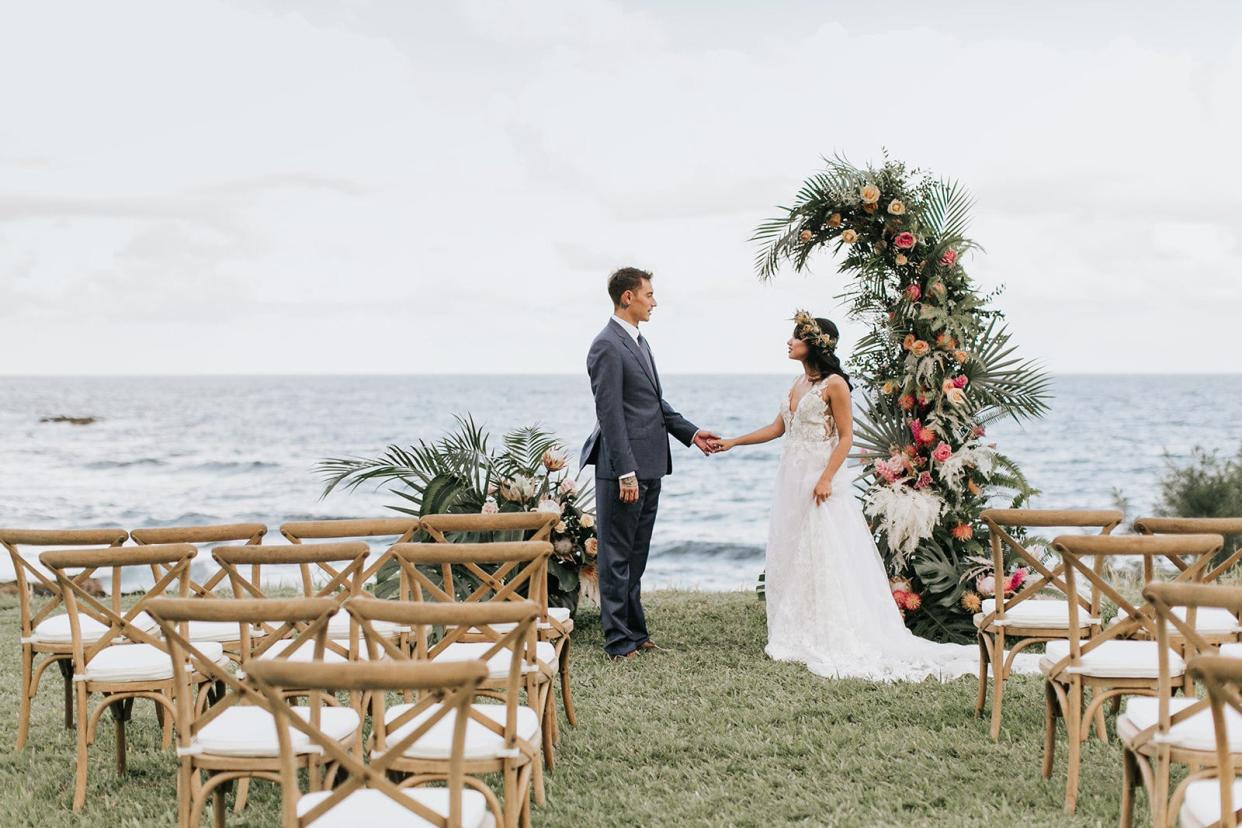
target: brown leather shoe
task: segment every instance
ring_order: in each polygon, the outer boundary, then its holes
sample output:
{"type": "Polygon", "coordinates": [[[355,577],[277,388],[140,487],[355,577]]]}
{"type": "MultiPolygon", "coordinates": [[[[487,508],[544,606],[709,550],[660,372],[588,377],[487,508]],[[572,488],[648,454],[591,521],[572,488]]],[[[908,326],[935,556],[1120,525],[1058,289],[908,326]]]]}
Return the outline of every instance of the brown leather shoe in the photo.
{"type": "Polygon", "coordinates": [[[627,653],[619,655],[608,655],[611,662],[621,662],[633,660],[637,657],[637,650],[633,650],[627,653]]]}
{"type": "Polygon", "coordinates": [[[649,639],[637,646],[636,652],[646,655],[656,652],[668,652],[667,649],[656,644],[649,639]]]}

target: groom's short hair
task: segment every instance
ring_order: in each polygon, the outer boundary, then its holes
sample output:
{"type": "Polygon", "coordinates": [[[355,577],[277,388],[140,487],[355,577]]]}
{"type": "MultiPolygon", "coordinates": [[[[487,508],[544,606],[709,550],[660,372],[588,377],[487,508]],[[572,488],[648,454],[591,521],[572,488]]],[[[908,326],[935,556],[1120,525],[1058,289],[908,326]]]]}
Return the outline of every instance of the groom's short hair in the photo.
{"type": "Polygon", "coordinates": [[[627,290],[636,291],[640,289],[643,280],[651,281],[653,277],[651,273],[634,267],[624,267],[617,270],[608,278],[608,291],[615,307],[620,305],[621,297],[627,290]]]}

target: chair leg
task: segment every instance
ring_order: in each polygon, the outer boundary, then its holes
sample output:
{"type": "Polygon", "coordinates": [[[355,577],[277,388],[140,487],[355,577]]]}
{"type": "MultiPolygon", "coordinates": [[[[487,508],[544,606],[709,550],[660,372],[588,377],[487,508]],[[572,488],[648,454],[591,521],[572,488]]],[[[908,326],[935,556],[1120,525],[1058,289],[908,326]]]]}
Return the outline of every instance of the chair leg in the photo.
{"type": "Polygon", "coordinates": [[[212,807],[214,828],[225,828],[226,823],[225,819],[226,807],[226,791],[227,785],[222,784],[213,791],[213,802],[212,807]]]}
{"type": "Polygon", "coordinates": [[[247,802],[249,789],[251,780],[249,777],[242,777],[238,782],[233,811],[235,815],[240,815],[244,809],[247,802]]]}
{"type": "Polygon", "coordinates": [[[517,771],[507,760],[503,772],[503,808],[506,828],[516,828],[518,821],[518,813],[521,807],[517,801],[517,771]]]}
{"type": "Polygon", "coordinates": [[[1045,717],[1043,762],[1040,775],[1045,779],[1050,779],[1055,756],[1056,734],[1056,721],[1059,714],[1058,699],[1051,681],[1045,679],[1045,717]]]}
{"type": "Polygon", "coordinates": [[[568,723],[572,726],[576,726],[576,712],[574,707],[570,677],[570,652],[572,645],[572,640],[567,636],[561,654],[560,667],[562,702],[568,723]]]}
{"type": "MultiPolygon", "coordinates": [[[[1097,737],[1100,742],[1107,743],[1108,739],[1107,729],[1104,711],[1104,703],[1097,707],[1094,719],[1095,732],[1097,737]]],[[[1119,696],[1113,696],[1111,701],[1119,698],[1119,696]]]]}
{"type": "Polygon", "coordinates": [[[1134,755],[1129,749],[1123,749],[1121,800],[1119,810],[1119,828],[1131,828],[1133,821],[1133,815],[1135,788],[1137,783],[1138,771],[1134,755]]]}
{"type": "MultiPolygon", "coordinates": [[[[32,697],[33,651],[31,645],[23,645],[21,657],[20,704],[18,719],[18,727],[15,750],[19,751],[23,750],[28,736],[32,697]]],[[[71,685],[67,688],[69,693],[68,700],[71,707],[67,718],[72,719],[72,689],[71,685]]]]}
{"type": "Polygon", "coordinates": [[[117,701],[109,706],[109,712],[114,719],[116,732],[116,764],[118,777],[126,772],[127,752],[126,725],[131,715],[133,699],[128,698],[117,701]]]}
{"type": "Polygon", "coordinates": [[[989,661],[987,647],[983,632],[977,632],[977,643],[979,650],[979,670],[977,694],[975,704],[975,710],[976,716],[981,715],[986,704],[988,669],[989,661]]]}
{"type": "Polygon", "coordinates": [[[531,795],[528,789],[523,799],[522,809],[520,815],[520,822],[521,828],[531,828],[532,824],[531,819],[531,795]]]}
{"type": "Polygon", "coordinates": [[[85,803],[88,767],[87,746],[87,723],[89,719],[87,706],[88,700],[84,683],[76,683],[77,710],[76,715],[76,757],[75,780],[73,803],[73,812],[80,812],[85,803]]]}
{"type": "Polygon", "coordinates": [[[552,698],[553,692],[551,683],[547,683],[545,690],[546,694],[543,706],[543,726],[542,730],[543,756],[545,766],[548,771],[554,770],[555,757],[554,732],[549,720],[552,714],[552,698]]]}
{"type": "Polygon", "coordinates": [[[542,763],[537,758],[532,761],[532,784],[536,804],[543,806],[546,801],[544,771],[542,763]]]}
{"type": "MultiPolygon", "coordinates": [[[[74,724],[73,662],[69,659],[60,659],[57,664],[62,676],[64,687],[65,724],[65,730],[73,730],[74,724]]],[[[32,701],[35,688],[30,687],[32,701]]],[[[30,662],[33,666],[33,651],[30,662]]]]}
{"type": "Polygon", "coordinates": [[[190,810],[193,797],[192,772],[189,757],[183,757],[179,763],[177,779],[177,828],[187,828],[190,824],[190,810]]]}
{"type": "Polygon", "coordinates": [[[993,640],[991,656],[992,665],[992,717],[990,733],[991,737],[996,742],[999,738],[1001,726],[1004,683],[1006,678],[1005,663],[1004,634],[999,632],[993,640]]]}
{"type": "Polygon", "coordinates": [[[1081,758],[1082,741],[1081,737],[1083,704],[1083,688],[1080,681],[1076,678],[1071,681],[1068,696],[1068,707],[1065,718],[1067,730],[1067,774],[1065,800],[1065,812],[1071,814],[1075,813],[1078,792],[1081,758]]]}

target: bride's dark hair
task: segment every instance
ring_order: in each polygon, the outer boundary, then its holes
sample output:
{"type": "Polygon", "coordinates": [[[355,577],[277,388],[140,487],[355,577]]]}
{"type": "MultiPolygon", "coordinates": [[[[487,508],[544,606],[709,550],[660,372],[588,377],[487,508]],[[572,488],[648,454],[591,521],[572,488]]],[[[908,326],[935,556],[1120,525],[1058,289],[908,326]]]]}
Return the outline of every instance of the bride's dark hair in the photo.
{"type": "MultiPolygon", "coordinates": [[[[816,317],[815,321],[823,333],[829,336],[835,341],[831,348],[823,348],[816,344],[807,341],[808,351],[806,362],[811,371],[818,375],[818,379],[822,380],[834,374],[843,377],[851,391],[853,387],[848,374],[844,371],[839,358],[835,352],[836,343],[840,340],[839,329],[830,319],[816,317]]],[[[800,338],[801,330],[796,325],[794,334],[800,338]]]]}

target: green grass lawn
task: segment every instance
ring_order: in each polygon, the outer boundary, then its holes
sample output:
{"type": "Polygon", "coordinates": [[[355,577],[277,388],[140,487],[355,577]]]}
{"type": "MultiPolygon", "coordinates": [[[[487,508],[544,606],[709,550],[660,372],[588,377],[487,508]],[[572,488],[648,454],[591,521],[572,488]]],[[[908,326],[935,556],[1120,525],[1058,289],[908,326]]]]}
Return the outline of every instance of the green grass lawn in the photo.
{"type": "MultiPolygon", "coordinates": [[[[1007,685],[1005,725],[999,745],[988,739],[985,722],[973,717],[974,678],[938,683],[883,685],[817,678],[798,665],[772,663],[761,653],[765,637],[764,607],[749,593],[654,592],[646,600],[653,637],[671,651],[615,665],[602,656],[598,614],[587,606],[578,614],[573,671],[579,726],[564,729],[555,771],[548,777],[548,804],[533,813],[537,826],[723,825],[1111,825],[1116,823],[1120,781],[1120,750],[1116,742],[1087,744],[1078,815],[1061,814],[1064,748],[1051,782],[1039,779],[1043,694],[1038,678],[1020,676],[1007,685]]],[[[80,819],[69,810],[73,772],[73,735],[63,728],[59,673],[50,673],[37,700],[29,745],[21,754],[11,751],[16,728],[18,658],[16,601],[0,601],[0,825],[173,825],[174,754],[158,750],[159,733],[149,703],[135,708],[130,734],[129,774],[118,781],[113,765],[113,730],[106,716],[93,748],[88,804],[80,819]]],[[[279,794],[272,785],[255,783],[247,810],[229,825],[274,825],[279,794]]],[[[1149,819],[1141,796],[1137,824],[1149,819]]]]}

